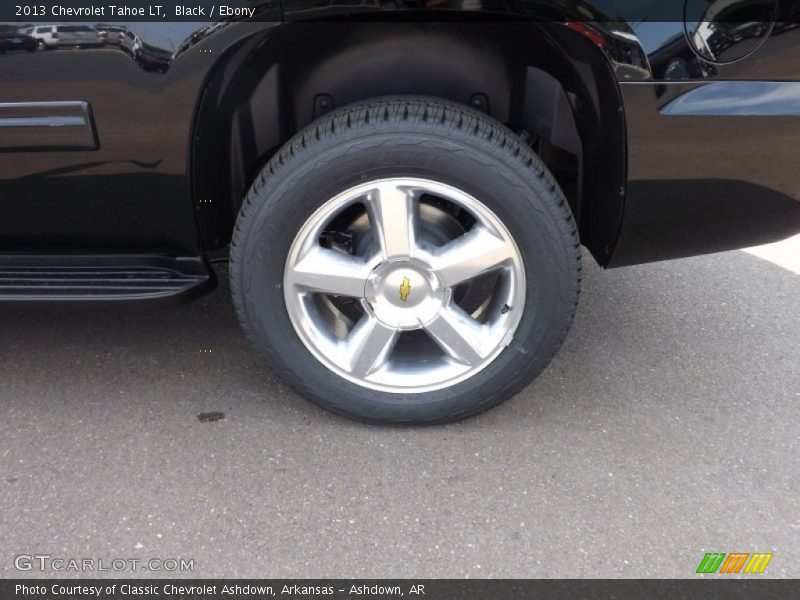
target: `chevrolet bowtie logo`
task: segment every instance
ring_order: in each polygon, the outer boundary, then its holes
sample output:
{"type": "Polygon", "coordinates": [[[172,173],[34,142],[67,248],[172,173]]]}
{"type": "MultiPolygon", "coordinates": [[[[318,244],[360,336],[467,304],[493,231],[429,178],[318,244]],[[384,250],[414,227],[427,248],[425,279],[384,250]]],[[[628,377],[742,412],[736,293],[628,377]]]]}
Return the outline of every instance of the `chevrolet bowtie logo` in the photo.
{"type": "Polygon", "coordinates": [[[409,295],[411,291],[410,281],[408,277],[404,277],[403,281],[400,287],[400,298],[402,302],[406,302],[409,295]]]}

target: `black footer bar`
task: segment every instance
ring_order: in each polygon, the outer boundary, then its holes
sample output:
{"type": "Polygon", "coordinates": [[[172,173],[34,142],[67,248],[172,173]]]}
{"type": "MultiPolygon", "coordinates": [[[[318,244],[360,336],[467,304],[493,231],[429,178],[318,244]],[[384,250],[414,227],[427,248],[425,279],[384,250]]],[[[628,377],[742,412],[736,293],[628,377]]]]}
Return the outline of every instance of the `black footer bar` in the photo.
{"type": "Polygon", "coordinates": [[[581,599],[604,600],[634,598],[671,599],[713,599],[728,600],[740,598],[779,599],[800,597],[800,580],[736,579],[705,579],[692,580],[460,580],[426,579],[362,580],[333,579],[329,580],[269,579],[251,580],[195,579],[30,579],[0,580],[0,599],[5,600],[163,600],[322,600],[380,600],[402,598],[406,600],[478,600],[581,599]]]}

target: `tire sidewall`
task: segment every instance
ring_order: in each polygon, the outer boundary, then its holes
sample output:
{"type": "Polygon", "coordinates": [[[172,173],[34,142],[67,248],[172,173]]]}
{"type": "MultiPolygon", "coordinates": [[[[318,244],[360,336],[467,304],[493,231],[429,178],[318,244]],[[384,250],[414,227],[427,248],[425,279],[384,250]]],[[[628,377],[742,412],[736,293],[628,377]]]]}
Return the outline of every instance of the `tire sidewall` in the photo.
{"type": "Polygon", "coordinates": [[[268,360],[304,394],[332,411],[366,420],[432,422],[468,416],[501,402],[544,368],[560,344],[563,323],[572,317],[564,313],[574,307],[568,276],[570,266],[564,230],[546,197],[557,192],[549,177],[540,176],[534,169],[520,169],[522,163],[492,147],[487,149],[468,136],[444,135],[440,132],[379,130],[366,135],[343,136],[317,146],[313,151],[288,157],[257,191],[253,202],[255,207],[236,236],[242,240],[231,257],[239,274],[237,294],[257,346],[276,350],[268,353],[268,360]],[[523,257],[526,279],[526,300],[523,315],[511,342],[494,361],[471,378],[447,388],[425,393],[390,393],[365,388],[341,378],[317,360],[298,337],[288,315],[282,288],[287,255],[296,235],[308,218],[327,201],[348,188],[373,180],[399,176],[431,179],[463,190],[490,208],[511,233],[523,257]]]}

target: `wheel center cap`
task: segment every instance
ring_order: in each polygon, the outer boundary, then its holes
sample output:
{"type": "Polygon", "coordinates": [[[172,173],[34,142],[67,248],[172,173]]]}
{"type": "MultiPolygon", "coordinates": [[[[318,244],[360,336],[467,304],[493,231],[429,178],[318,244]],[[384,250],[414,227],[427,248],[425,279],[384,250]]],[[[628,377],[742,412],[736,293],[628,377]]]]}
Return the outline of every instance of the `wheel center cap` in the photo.
{"type": "Polygon", "coordinates": [[[421,261],[409,258],[382,262],[372,271],[365,285],[365,299],[368,310],[387,326],[402,329],[415,329],[430,322],[440,311],[446,300],[446,292],[433,270],[421,261]]]}

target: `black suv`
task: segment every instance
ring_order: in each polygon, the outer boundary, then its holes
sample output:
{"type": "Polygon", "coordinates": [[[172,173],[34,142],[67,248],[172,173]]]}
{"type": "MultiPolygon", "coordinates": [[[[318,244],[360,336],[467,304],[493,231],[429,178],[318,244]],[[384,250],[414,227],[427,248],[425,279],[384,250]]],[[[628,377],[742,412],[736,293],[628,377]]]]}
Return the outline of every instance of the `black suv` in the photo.
{"type": "Polygon", "coordinates": [[[548,365],[566,335],[576,309],[581,281],[581,245],[605,268],[777,241],[800,230],[800,172],[789,159],[800,136],[800,46],[795,1],[733,0],[630,4],[629,14],[618,14],[620,2],[422,3],[257,2],[251,18],[212,23],[132,21],[123,30],[133,45],[1,56],[0,95],[0,305],[14,307],[139,305],[188,301],[214,287],[213,262],[228,261],[235,308],[250,339],[274,369],[312,401],[341,414],[374,422],[443,422],[473,415],[515,394],[548,365]]]}

